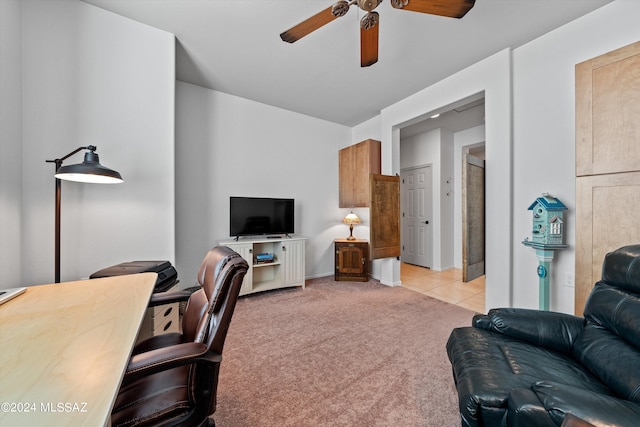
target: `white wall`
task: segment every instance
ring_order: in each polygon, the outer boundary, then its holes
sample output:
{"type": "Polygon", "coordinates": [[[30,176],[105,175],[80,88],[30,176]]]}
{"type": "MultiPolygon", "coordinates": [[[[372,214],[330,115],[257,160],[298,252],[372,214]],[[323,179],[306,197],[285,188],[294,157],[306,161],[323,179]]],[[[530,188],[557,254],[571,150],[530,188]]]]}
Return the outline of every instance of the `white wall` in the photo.
{"type": "Polygon", "coordinates": [[[565,215],[568,249],[557,252],[551,267],[550,310],[574,312],[574,288],[566,286],[567,275],[575,275],[575,234],[580,231],[575,229],[575,64],[640,40],[640,2],[633,0],[618,0],[610,4],[545,35],[514,51],[513,60],[514,175],[513,209],[514,213],[514,230],[512,244],[514,255],[514,272],[513,305],[537,308],[538,294],[537,261],[533,250],[520,244],[524,238],[531,235],[531,213],[526,207],[543,192],[548,192],[559,198],[569,209],[565,215]]]}
{"type": "MultiPolygon", "coordinates": [[[[338,208],[338,150],[350,144],[351,128],[182,82],[177,82],[176,151],[176,194],[177,266],[183,287],[193,286],[201,262],[208,249],[216,245],[218,240],[229,237],[229,196],[287,197],[295,199],[295,233],[309,237],[306,246],[306,277],[319,277],[333,274],[334,262],[333,239],[348,236],[348,227],[340,222],[347,212],[338,208]]],[[[353,232],[357,235],[364,227],[356,226],[353,232]]]]}
{"type": "Polygon", "coordinates": [[[20,143],[22,139],[22,93],[21,60],[21,23],[20,0],[1,0],[0,5],[0,164],[0,270],[2,274],[0,288],[15,287],[21,285],[21,239],[22,149],[20,143]]]}
{"type": "MultiPolygon", "coordinates": [[[[575,206],[575,100],[574,77],[575,64],[640,40],[640,26],[636,25],[640,12],[640,2],[633,0],[616,0],[610,4],[541,37],[513,51],[506,50],[484,60],[429,87],[382,111],[379,118],[381,139],[383,143],[383,173],[395,173],[399,168],[399,129],[416,118],[470,95],[486,91],[486,110],[485,123],[487,175],[487,212],[498,214],[499,219],[487,214],[486,307],[515,306],[537,308],[538,280],[535,272],[537,261],[532,250],[522,245],[521,241],[530,234],[530,212],[526,210],[530,203],[543,192],[552,192],[568,206],[567,242],[571,247],[558,253],[552,265],[551,310],[573,313],[574,289],[563,285],[567,276],[575,273],[575,227],[571,213],[575,206]],[[548,152],[555,152],[556,156],[548,157],[548,152]]],[[[385,260],[384,266],[378,266],[383,283],[399,284],[399,266],[395,260],[385,260]]],[[[354,128],[354,135],[372,127],[373,119],[354,128]]]]}
{"type": "MultiPolygon", "coordinates": [[[[511,189],[511,51],[504,50],[445,79],[385,109],[381,113],[381,132],[383,147],[383,173],[392,174],[400,171],[400,144],[399,129],[432,111],[455,102],[485,92],[485,102],[486,160],[493,166],[487,169],[486,183],[487,189],[487,203],[491,206],[507,206],[503,211],[505,220],[490,222],[486,226],[487,240],[486,278],[487,284],[487,305],[509,306],[511,302],[511,214],[510,209],[511,189]]],[[[392,286],[400,283],[399,264],[396,259],[386,259],[380,267],[381,281],[392,286]]]]}
{"type": "MultiPolygon", "coordinates": [[[[29,284],[52,282],[54,269],[54,165],[44,161],[64,156],[79,146],[97,145],[101,163],[120,172],[126,182],[113,186],[62,182],[62,226],[61,277],[63,281],[82,278],[99,269],[119,262],[143,259],[174,259],[174,61],[175,39],[172,35],[75,0],[28,0],[22,2],[22,68],[23,120],[22,151],[23,184],[22,229],[22,283],[29,284]]],[[[79,153],[65,161],[65,165],[82,162],[83,156],[79,153]]]]}

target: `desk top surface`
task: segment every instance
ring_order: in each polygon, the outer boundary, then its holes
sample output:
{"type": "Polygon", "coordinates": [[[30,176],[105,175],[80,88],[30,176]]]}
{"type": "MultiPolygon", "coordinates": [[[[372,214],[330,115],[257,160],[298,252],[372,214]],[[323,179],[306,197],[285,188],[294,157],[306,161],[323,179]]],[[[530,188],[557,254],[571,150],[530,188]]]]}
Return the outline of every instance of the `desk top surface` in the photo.
{"type": "Polygon", "coordinates": [[[157,276],[154,272],[29,287],[25,293],[0,306],[0,420],[0,425],[96,426],[108,424],[112,408],[157,276]]]}

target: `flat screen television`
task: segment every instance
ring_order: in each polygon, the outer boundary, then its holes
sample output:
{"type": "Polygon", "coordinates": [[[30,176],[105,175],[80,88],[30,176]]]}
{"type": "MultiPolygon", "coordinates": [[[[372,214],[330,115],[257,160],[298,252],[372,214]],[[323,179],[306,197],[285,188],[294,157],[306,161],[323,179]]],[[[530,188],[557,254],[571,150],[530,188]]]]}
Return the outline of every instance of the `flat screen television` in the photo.
{"type": "Polygon", "coordinates": [[[294,199],[278,198],[236,197],[231,196],[230,199],[230,236],[269,235],[294,234],[294,199]]]}

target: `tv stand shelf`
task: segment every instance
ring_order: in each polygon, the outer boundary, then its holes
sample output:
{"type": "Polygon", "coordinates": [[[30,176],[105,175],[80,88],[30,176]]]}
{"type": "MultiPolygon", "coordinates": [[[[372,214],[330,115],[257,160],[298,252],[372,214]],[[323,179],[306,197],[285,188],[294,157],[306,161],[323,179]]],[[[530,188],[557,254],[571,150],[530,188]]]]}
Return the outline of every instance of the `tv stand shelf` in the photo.
{"type": "Polygon", "coordinates": [[[275,289],[299,286],[305,288],[305,249],[306,237],[293,236],[279,237],[268,236],[231,238],[218,241],[220,245],[228,246],[242,256],[249,263],[249,269],[245,277],[239,295],[245,295],[275,289]],[[273,254],[273,262],[257,263],[255,258],[259,254],[273,254]]]}

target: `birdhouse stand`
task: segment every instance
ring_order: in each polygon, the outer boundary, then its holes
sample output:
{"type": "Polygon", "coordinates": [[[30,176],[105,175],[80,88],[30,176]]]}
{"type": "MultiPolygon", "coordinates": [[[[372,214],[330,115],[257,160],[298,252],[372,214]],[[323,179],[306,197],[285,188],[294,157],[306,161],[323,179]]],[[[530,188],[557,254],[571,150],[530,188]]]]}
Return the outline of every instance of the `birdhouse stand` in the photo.
{"type": "Polygon", "coordinates": [[[553,259],[555,250],[567,248],[569,246],[564,243],[564,212],[568,209],[561,201],[547,193],[543,193],[542,197],[537,198],[527,209],[533,212],[532,221],[532,239],[526,238],[522,243],[535,249],[539,264],[537,268],[537,274],[539,278],[539,305],[540,309],[549,310],[549,275],[550,263],[553,259]]]}

